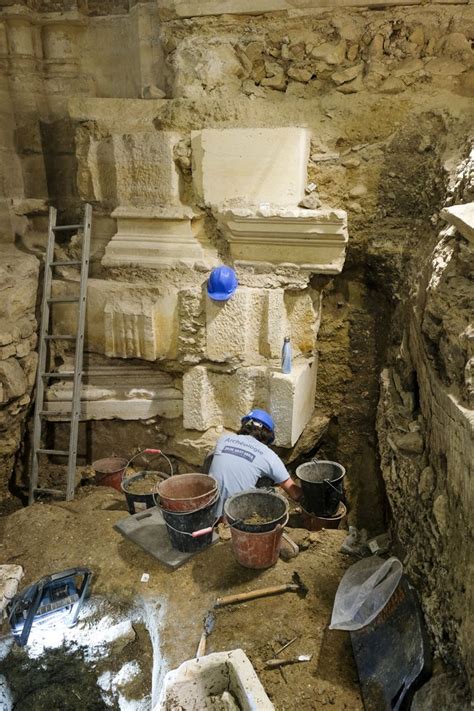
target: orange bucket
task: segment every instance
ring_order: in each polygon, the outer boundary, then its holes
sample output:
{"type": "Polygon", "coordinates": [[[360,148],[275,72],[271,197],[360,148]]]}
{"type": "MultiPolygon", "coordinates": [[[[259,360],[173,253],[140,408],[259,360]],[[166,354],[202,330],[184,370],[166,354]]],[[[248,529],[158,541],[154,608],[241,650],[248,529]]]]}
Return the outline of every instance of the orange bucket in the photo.
{"type": "Polygon", "coordinates": [[[121,483],[128,460],[121,457],[108,457],[93,462],[92,466],[95,472],[95,480],[97,485],[102,486],[108,486],[114,488],[119,491],[121,491],[121,483]]]}

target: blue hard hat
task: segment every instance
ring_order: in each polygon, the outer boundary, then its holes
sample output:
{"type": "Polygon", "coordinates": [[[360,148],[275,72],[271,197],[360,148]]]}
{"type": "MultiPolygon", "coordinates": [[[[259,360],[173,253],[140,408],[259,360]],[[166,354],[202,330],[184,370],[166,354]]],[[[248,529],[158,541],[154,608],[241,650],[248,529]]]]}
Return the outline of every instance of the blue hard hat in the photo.
{"type": "Polygon", "coordinates": [[[238,283],[237,277],[235,271],[230,267],[224,266],[220,266],[213,269],[209,277],[207,285],[207,292],[210,298],[219,301],[224,301],[229,299],[237,289],[238,283]]]}
{"type": "Polygon", "coordinates": [[[261,424],[272,433],[272,438],[270,441],[271,444],[274,440],[274,433],[275,427],[273,419],[269,413],[263,410],[259,409],[255,409],[251,411],[241,419],[241,423],[243,424],[248,421],[251,420],[258,422],[261,424]]]}

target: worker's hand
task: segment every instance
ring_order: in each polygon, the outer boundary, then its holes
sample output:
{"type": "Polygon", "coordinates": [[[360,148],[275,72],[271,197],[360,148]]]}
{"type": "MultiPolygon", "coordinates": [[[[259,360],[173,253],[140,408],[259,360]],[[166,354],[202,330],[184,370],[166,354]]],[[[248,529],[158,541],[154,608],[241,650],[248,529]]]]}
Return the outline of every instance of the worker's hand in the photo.
{"type": "Polygon", "coordinates": [[[288,479],[280,484],[283,489],[293,500],[298,501],[302,498],[302,491],[300,487],[295,484],[291,478],[288,479]]]}

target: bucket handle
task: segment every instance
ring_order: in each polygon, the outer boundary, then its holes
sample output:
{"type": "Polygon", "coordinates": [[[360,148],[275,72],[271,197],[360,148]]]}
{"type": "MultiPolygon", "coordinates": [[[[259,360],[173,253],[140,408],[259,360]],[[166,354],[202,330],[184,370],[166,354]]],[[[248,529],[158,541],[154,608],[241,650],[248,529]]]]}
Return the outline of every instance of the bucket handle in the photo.
{"type": "Polygon", "coordinates": [[[324,482],[325,483],[329,485],[332,488],[339,494],[341,494],[340,490],[335,487],[329,480],[325,479],[324,482]]]}
{"type": "Polygon", "coordinates": [[[126,472],[132,461],[141,455],[146,454],[161,455],[167,462],[170,468],[170,473],[167,477],[173,476],[174,474],[173,467],[171,462],[169,458],[160,449],[150,448],[146,448],[138,452],[133,456],[129,460],[126,465],[123,472],[122,480],[126,478],[126,472]]]}
{"type": "MultiPolygon", "coordinates": [[[[166,523],[167,526],[176,532],[196,538],[211,533],[219,522],[221,517],[218,517],[212,525],[208,527],[195,531],[191,533],[182,531],[179,531],[170,525],[171,524],[166,523]]],[[[224,524],[228,527],[231,528],[236,525],[242,523],[243,519],[239,519],[230,524],[231,523],[224,524]]]]}
{"type": "Polygon", "coordinates": [[[208,527],[194,531],[191,533],[185,531],[181,531],[177,529],[172,526],[166,521],[166,526],[177,533],[189,536],[193,538],[197,538],[204,535],[212,532],[219,521],[220,517],[218,517],[212,525],[208,527]]]}

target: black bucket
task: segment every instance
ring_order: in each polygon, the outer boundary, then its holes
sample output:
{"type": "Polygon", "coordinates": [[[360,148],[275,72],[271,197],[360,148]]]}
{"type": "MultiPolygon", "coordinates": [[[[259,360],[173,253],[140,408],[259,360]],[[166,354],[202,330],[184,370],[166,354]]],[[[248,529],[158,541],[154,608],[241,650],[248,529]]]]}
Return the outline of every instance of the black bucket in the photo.
{"type": "Polygon", "coordinates": [[[233,495],[225,501],[224,509],[225,515],[230,525],[239,530],[251,533],[261,533],[271,531],[284,522],[287,516],[288,510],[288,503],[286,499],[280,495],[275,493],[257,490],[250,490],[233,495]],[[265,521],[257,524],[250,524],[244,523],[244,520],[252,516],[254,514],[265,521]]]}
{"type": "Polygon", "coordinates": [[[166,524],[168,533],[172,547],[182,552],[190,553],[199,551],[210,545],[212,541],[213,528],[217,520],[217,512],[219,501],[219,492],[210,503],[195,511],[185,512],[175,512],[160,508],[166,524]],[[197,537],[192,536],[193,533],[210,528],[210,531],[197,537]]]}
{"type": "Polygon", "coordinates": [[[304,497],[304,509],[308,512],[321,517],[331,517],[337,514],[339,504],[344,497],[343,480],[346,472],[344,467],[339,463],[321,460],[308,462],[297,467],[296,472],[297,477],[301,480],[304,497]]]}
{"type": "Polygon", "coordinates": [[[143,471],[135,474],[122,480],[121,485],[121,489],[125,494],[129,513],[133,515],[137,512],[136,504],[140,504],[142,509],[144,504],[146,509],[151,508],[157,505],[158,496],[158,492],[142,493],[137,493],[129,491],[130,484],[142,481],[151,474],[156,475],[162,479],[166,479],[170,476],[166,473],[155,471],[143,471]]]}

